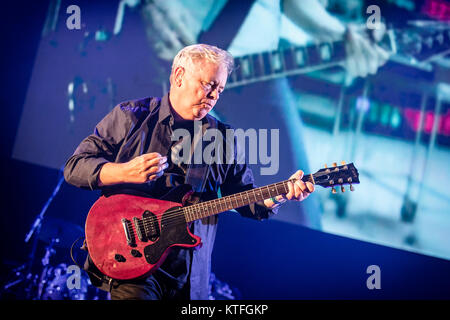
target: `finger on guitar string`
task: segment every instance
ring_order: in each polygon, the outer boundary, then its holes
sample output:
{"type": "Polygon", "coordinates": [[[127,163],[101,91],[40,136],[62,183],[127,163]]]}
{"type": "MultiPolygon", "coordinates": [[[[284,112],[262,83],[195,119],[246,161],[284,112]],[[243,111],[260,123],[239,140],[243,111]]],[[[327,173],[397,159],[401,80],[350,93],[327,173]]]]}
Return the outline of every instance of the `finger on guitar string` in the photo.
{"type": "Polygon", "coordinates": [[[309,193],[311,193],[315,191],[315,189],[314,184],[308,181],[308,182],[305,183],[307,187],[307,189],[305,191],[309,193]]]}

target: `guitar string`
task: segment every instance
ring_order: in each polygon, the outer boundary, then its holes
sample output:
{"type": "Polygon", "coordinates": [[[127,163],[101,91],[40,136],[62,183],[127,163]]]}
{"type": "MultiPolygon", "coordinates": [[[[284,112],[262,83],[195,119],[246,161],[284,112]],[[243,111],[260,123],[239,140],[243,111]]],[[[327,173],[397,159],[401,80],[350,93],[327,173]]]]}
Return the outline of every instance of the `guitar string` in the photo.
{"type": "MultiPolygon", "coordinates": [[[[192,206],[197,206],[199,210],[206,209],[207,211],[211,211],[214,204],[214,209],[220,207],[220,211],[214,214],[226,211],[231,209],[241,207],[253,203],[257,202],[258,200],[245,204],[239,206],[239,199],[242,203],[244,200],[242,193],[249,193],[253,190],[261,189],[261,193],[264,193],[266,187],[268,191],[270,188],[276,188],[278,194],[278,186],[284,187],[284,192],[289,192],[286,189],[286,183],[296,179],[292,179],[276,183],[259,188],[253,189],[239,193],[228,196],[224,198],[213,199],[209,201],[194,205],[192,206]],[[222,205],[214,202],[224,202],[223,206],[227,209],[222,210],[222,205]],[[228,199],[231,204],[231,208],[227,208],[228,204],[227,205],[228,199]],[[238,206],[234,207],[233,201],[235,201],[238,206]]],[[[180,217],[186,217],[193,214],[195,219],[191,221],[198,220],[204,217],[197,218],[194,213],[186,210],[192,210],[191,206],[183,207],[174,211],[167,213],[166,217],[164,217],[165,225],[173,225],[182,221],[178,221],[180,217]]],[[[147,221],[141,220],[145,229],[152,225],[155,221],[147,221]]],[[[312,175],[313,179],[328,174],[326,173],[317,173],[312,175]]],[[[304,176],[309,179],[306,181],[313,182],[309,178],[311,174],[304,176]]],[[[271,194],[269,190],[269,194],[267,198],[270,198],[271,194]]],[[[249,197],[245,196],[248,201],[249,197]]]]}
{"type": "MultiPolygon", "coordinates": [[[[194,210],[190,207],[198,206],[199,210],[205,209],[208,211],[210,211],[214,202],[223,202],[226,209],[228,204],[227,205],[228,199],[232,206],[230,209],[220,210],[217,214],[234,208],[233,200],[239,205],[238,200],[243,201],[242,195],[239,196],[239,192],[238,194],[231,195],[224,198],[213,199],[209,201],[186,207],[182,207],[173,211],[168,213],[164,218],[164,226],[173,225],[182,222],[186,223],[186,220],[180,221],[179,222],[180,218],[187,218],[187,215],[193,214],[192,212],[188,212],[185,210],[194,210]],[[207,202],[211,202],[208,206],[207,202]]],[[[150,227],[155,221],[145,221],[141,219],[142,225],[146,228],[150,227]]],[[[189,221],[190,222],[201,219],[202,217],[199,218],[194,215],[195,220],[189,221]]],[[[248,203],[237,207],[241,207],[250,204],[248,203]]],[[[284,186],[284,182],[280,182],[281,186],[284,186]]],[[[258,200],[254,201],[249,203],[251,203],[257,202],[258,200]]],[[[206,216],[213,215],[215,214],[209,214],[206,216]]],[[[219,205],[215,206],[216,209],[219,205]]],[[[275,183],[274,185],[271,187],[275,187],[275,183]]],[[[246,198],[249,199],[248,195],[246,198]]],[[[251,190],[256,190],[255,188],[251,190]]],[[[267,186],[262,188],[269,187],[267,186]]],[[[286,187],[285,190],[286,193],[286,187]]]]}
{"type": "MultiPolygon", "coordinates": [[[[262,187],[246,191],[228,196],[224,198],[213,199],[209,201],[194,205],[195,206],[199,207],[199,209],[207,209],[211,210],[213,208],[209,207],[216,202],[221,202],[221,201],[225,202],[225,207],[228,206],[225,199],[229,199],[232,205],[231,209],[226,209],[217,213],[233,209],[234,205],[232,202],[235,201],[239,206],[239,198],[243,202],[242,193],[248,193],[253,191],[259,189],[263,192],[264,188],[277,188],[281,185],[285,190],[287,192],[285,185],[288,181],[292,181],[296,179],[290,179],[292,180],[287,180],[262,187]],[[206,204],[210,201],[210,205],[206,204]]],[[[187,207],[183,207],[179,209],[173,211],[167,214],[164,220],[170,221],[171,218],[178,218],[185,209],[188,208],[192,209],[192,205],[187,207]]],[[[330,174],[332,172],[328,172],[318,172],[314,174],[310,174],[303,176],[309,179],[306,182],[313,182],[322,176],[330,174]],[[312,176],[313,178],[312,180],[308,177],[312,176]]],[[[247,205],[258,201],[254,201],[240,206],[239,207],[247,205]]],[[[147,226],[154,222],[148,222],[144,225],[147,226]]],[[[183,212],[189,214],[191,212],[183,212]]],[[[271,196],[270,192],[268,198],[271,196]]],[[[193,220],[199,220],[195,219],[193,220]]]]}
{"type": "MultiPolygon", "coordinates": [[[[192,210],[191,206],[183,207],[168,213],[164,218],[165,226],[169,226],[182,223],[180,222],[187,223],[186,219],[180,220],[180,218],[187,218],[187,215],[193,214],[195,219],[190,222],[203,218],[203,215],[199,218],[195,216],[195,213],[186,211],[188,210],[192,210]]],[[[224,210],[220,209],[220,211],[216,213],[206,215],[208,216],[220,213],[234,208],[233,200],[239,205],[239,198],[243,202],[242,193],[238,193],[224,198],[213,199],[209,201],[194,205],[192,206],[197,206],[200,210],[205,209],[210,212],[213,208],[211,205],[214,205],[215,208],[219,207],[213,202],[218,202],[223,201],[226,209],[227,207],[227,199],[231,202],[232,207],[224,210]],[[211,203],[208,205],[207,203],[211,203]]],[[[286,183],[296,179],[292,179],[259,188],[249,190],[243,192],[244,193],[248,193],[254,190],[260,189],[262,194],[264,192],[264,188],[276,188],[278,193],[278,185],[284,187],[286,193],[286,183]]],[[[146,230],[153,225],[154,221],[147,221],[140,219],[142,225],[146,230]]],[[[312,174],[314,180],[322,176],[332,173],[332,172],[328,172],[318,173],[312,174]]],[[[258,201],[254,201],[240,206],[241,207],[258,201]]],[[[310,178],[311,174],[304,176],[310,178]]],[[[269,198],[271,195],[269,190],[269,192],[269,198]]],[[[309,182],[313,182],[308,179],[309,182]]],[[[248,196],[245,197],[248,199],[248,196]]]]}
{"type": "MultiPolygon", "coordinates": [[[[243,200],[241,192],[236,194],[231,195],[224,198],[220,198],[194,205],[194,206],[198,206],[199,210],[206,209],[207,211],[211,211],[213,203],[222,201],[225,203],[225,207],[227,207],[227,201],[223,199],[228,199],[232,205],[232,207],[228,209],[222,210],[216,213],[215,214],[229,210],[234,208],[233,200],[239,205],[239,197],[242,202],[243,200]],[[207,202],[211,202],[208,206],[207,202]]],[[[179,219],[184,216],[185,217],[190,214],[194,214],[195,219],[189,222],[203,218],[203,217],[197,218],[193,212],[187,212],[185,208],[191,208],[187,210],[192,210],[191,206],[183,207],[168,213],[164,218],[165,224],[166,226],[180,223],[179,219]]],[[[296,180],[292,179],[288,180],[263,187],[250,190],[243,192],[246,193],[253,191],[251,190],[261,189],[262,193],[264,188],[269,188],[269,186],[273,188],[278,188],[280,185],[284,187],[286,193],[287,192],[285,184],[289,181],[296,180]]],[[[332,172],[325,172],[323,173],[318,173],[312,174],[314,180],[322,176],[327,175],[332,172]]],[[[141,220],[145,229],[152,225],[155,221],[147,221],[141,220]]],[[[310,178],[311,174],[304,176],[310,178]]],[[[250,204],[249,203],[239,206],[240,207],[250,204]]],[[[308,179],[307,181],[312,182],[312,181],[308,179]]],[[[213,214],[209,214],[206,216],[213,215],[213,214]]],[[[269,198],[271,195],[269,191],[269,198]]],[[[256,201],[250,203],[254,203],[258,201],[256,201]]],[[[248,199],[248,195],[246,198],[248,199]]],[[[183,222],[186,223],[186,221],[183,222]]]]}
{"type": "MultiPolygon", "coordinates": [[[[190,212],[186,212],[186,209],[190,210],[194,209],[191,207],[197,206],[200,210],[204,209],[211,210],[214,203],[215,209],[220,206],[213,202],[224,202],[225,209],[227,208],[228,199],[232,206],[230,209],[226,209],[217,213],[226,211],[231,209],[240,207],[253,203],[257,202],[258,200],[250,202],[246,204],[239,205],[239,198],[241,202],[244,201],[243,193],[249,193],[253,190],[262,189],[259,193],[264,194],[263,188],[267,188],[271,185],[271,188],[276,188],[278,193],[278,186],[284,187],[286,193],[287,192],[285,183],[288,181],[281,182],[259,188],[253,189],[239,193],[235,194],[222,198],[215,199],[190,206],[187,207],[183,207],[168,213],[164,220],[168,222],[190,214],[190,212]],[[238,206],[236,207],[234,206],[233,201],[235,201],[238,206]],[[180,214],[184,212],[184,215],[180,214]]],[[[143,221],[144,227],[147,227],[154,222],[147,222],[143,221]]],[[[247,195],[245,199],[250,199],[247,195]]],[[[269,194],[268,199],[271,195],[269,190],[269,194]]],[[[198,218],[191,221],[197,220],[202,218],[198,218]]]]}

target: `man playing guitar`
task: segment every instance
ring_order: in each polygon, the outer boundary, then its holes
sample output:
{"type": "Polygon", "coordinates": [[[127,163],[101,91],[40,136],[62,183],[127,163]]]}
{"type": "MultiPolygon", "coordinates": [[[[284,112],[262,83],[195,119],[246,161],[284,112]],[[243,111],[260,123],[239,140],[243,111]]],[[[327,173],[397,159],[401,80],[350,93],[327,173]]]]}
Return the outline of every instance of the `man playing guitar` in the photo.
{"type": "MultiPolygon", "coordinates": [[[[229,127],[208,114],[217,102],[231,72],[233,59],[229,53],[212,46],[198,45],[181,47],[194,43],[203,28],[201,14],[197,9],[191,18],[190,8],[170,8],[177,5],[178,1],[152,1],[145,5],[146,14],[152,26],[148,36],[161,59],[167,60],[181,49],[173,61],[170,77],[170,91],[162,99],[149,98],[124,102],[119,105],[98,124],[94,134],[86,138],[66,164],[65,175],[67,181],[79,187],[93,189],[101,188],[104,194],[129,191],[154,198],[163,198],[173,188],[185,183],[188,166],[172,158],[178,142],[171,142],[170,135],[176,128],[183,128],[191,132],[193,121],[202,121],[204,128],[217,128],[224,131],[229,127]]],[[[202,238],[202,248],[198,250],[173,248],[161,266],[150,275],[143,278],[108,282],[112,299],[207,299],[211,255],[217,224],[217,216],[210,216],[193,222],[190,226],[191,231],[202,238]]],[[[279,34],[268,37],[263,27],[270,28],[271,32],[279,31],[280,14],[281,7],[287,17],[313,34],[317,40],[334,40],[344,36],[345,28],[335,19],[326,13],[317,0],[299,1],[283,1],[257,0],[254,4],[237,35],[227,49],[235,55],[245,54],[249,52],[276,49],[279,34]],[[260,17],[269,14],[262,25],[260,17]]],[[[218,190],[224,196],[254,188],[253,174],[246,164],[215,164],[209,167],[202,200],[208,200],[217,197],[218,190]]],[[[350,78],[375,73],[378,67],[386,61],[387,55],[376,46],[372,46],[349,28],[346,67],[350,78]]],[[[303,172],[298,171],[290,177],[295,179],[296,183],[289,182],[289,191],[284,194],[236,209],[243,216],[264,220],[276,212],[279,205],[288,199],[302,201],[314,190],[313,184],[301,180],[303,172]]],[[[285,93],[279,104],[283,109],[292,104],[287,100],[285,80],[280,79],[275,83],[268,83],[266,92],[269,96],[280,91],[285,93]]],[[[307,168],[301,135],[297,130],[291,131],[300,145],[295,147],[295,163],[303,169],[307,168]]],[[[311,201],[311,207],[304,211],[311,217],[319,213],[311,201]]],[[[296,118],[288,115],[291,124],[298,129],[302,123],[295,123],[296,118]]],[[[282,114],[280,109],[270,121],[281,123],[277,116],[282,114]]],[[[99,272],[88,258],[88,269],[99,272]]],[[[211,17],[215,6],[220,6],[215,2],[206,18],[211,17]]],[[[241,107],[227,101],[226,105],[241,107]]],[[[249,107],[263,106],[259,102],[249,107]]],[[[235,149],[239,158],[239,145],[235,149]]],[[[280,144],[289,148],[289,143],[280,144]]],[[[223,6],[224,1],[217,1],[223,6]]]]}
{"type": "MultiPolygon", "coordinates": [[[[102,189],[103,194],[126,192],[158,199],[163,197],[174,188],[185,183],[189,164],[173,161],[176,156],[175,147],[180,141],[171,141],[172,132],[178,128],[192,130],[194,121],[202,121],[205,130],[214,127],[223,132],[230,127],[208,115],[215,105],[226,85],[227,79],[233,68],[233,59],[229,53],[214,46],[198,44],[183,48],[174,59],[170,79],[170,91],[162,98],[148,98],[123,102],[114,108],[96,127],[94,133],[82,141],[71,158],[67,161],[64,171],[66,181],[78,187],[90,189],[102,189]]],[[[154,272],[138,279],[114,280],[108,283],[112,299],[207,299],[210,268],[210,260],[217,224],[217,216],[211,216],[195,221],[190,226],[191,231],[202,238],[202,246],[198,251],[178,247],[172,249],[162,265],[154,272]]],[[[235,154],[233,162],[212,163],[208,168],[203,190],[205,195],[201,200],[214,199],[220,189],[222,196],[255,188],[251,169],[244,163],[238,162],[241,150],[238,145],[234,145],[235,154]]],[[[288,192],[236,209],[243,216],[259,219],[265,219],[275,213],[279,205],[287,200],[304,201],[315,188],[311,182],[302,182],[303,172],[299,170],[290,177],[295,182],[288,181],[288,192]]],[[[88,259],[91,264],[87,269],[98,271],[88,259]]],[[[224,145],[231,142],[223,141],[224,145]]]]}

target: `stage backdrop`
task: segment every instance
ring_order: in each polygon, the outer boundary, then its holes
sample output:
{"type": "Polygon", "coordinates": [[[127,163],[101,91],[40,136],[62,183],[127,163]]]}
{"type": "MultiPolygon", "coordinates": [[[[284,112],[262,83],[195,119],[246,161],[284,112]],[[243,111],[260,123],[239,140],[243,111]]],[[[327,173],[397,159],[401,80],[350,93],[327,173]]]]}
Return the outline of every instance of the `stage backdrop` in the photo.
{"type": "MultiPolygon", "coordinates": [[[[444,62],[418,67],[399,62],[402,57],[395,57],[374,76],[356,80],[349,86],[343,86],[341,68],[290,76],[279,72],[277,79],[248,83],[226,89],[213,112],[219,119],[241,129],[268,130],[268,150],[275,150],[270,163],[276,170],[267,176],[259,169],[270,166],[259,157],[253,167],[258,186],[286,179],[298,168],[310,173],[334,162],[354,162],[359,169],[361,184],[356,186],[356,192],[332,195],[329,189],[319,189],[306,203],[286,205],[274,219],[288,223],[449,259],[450,198],[448,188],[450,173],[446,168],[449,160],[449,84],[442,80],[450,78],[444,62]],[[277,140],[270,133],[277,129],[277,140]]],[[[167,31],[167,37],[183,37],[184,42],[197,41],[214,27],[214,19],[219,19],[226,2],[194,1],[166,1],[162,8],[179,24],[166,23],[166,29],[161,29],[161,12],[156,11],[151,1],[62,1],[50,1],[13,151],[13,158],[60,170],[83,138],[92,133],[96,124],[121,101],[149,96],[160,96],[168,91],[168,72],[173,52],[165,55],[157,49],[157,35],[167,31]]],[[[248,9],[249,14],[240,21],[239,9],[231,14],[232,22],[222,27],[215,41],[210,34],[209,43],[218,45],[230,30],[236,33],[226,48],[236,57],[311,43],[312,39],[306,32],[296,27],[280,12],[272,25],[271,15],[281,9],[277,1],[259,1],[248,9]],[[264,34],[262,41],[255,34],[264,34]]],[[[428,18],[438,20],[426,0],[394,13],[389,4],[381,7],[393,26],[398,13],[411,19],[428,14],[428,18]]],[[[361,0],[357,17],[352,18],[358,22],[365,19],[365,3],[361,0]]],[[[344,14],[338,2],[330,1],[329,11],[344,14]]],[[[243,72],[246,59],[242,59],[237,72],[243,72]]]]}

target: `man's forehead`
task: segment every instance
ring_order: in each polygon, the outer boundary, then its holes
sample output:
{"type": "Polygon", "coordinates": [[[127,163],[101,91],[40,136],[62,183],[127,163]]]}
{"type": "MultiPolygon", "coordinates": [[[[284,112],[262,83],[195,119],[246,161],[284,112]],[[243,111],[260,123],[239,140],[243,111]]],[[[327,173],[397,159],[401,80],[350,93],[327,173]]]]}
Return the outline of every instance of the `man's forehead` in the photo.
{"type": "Polygon", "coordinates": [[[221,63],[217,63],[204,59],[196,62],[194,62],[194,72],[203,72],[210,71],[216,73],[223,72],[227,72],[227,68],[225,64],[221,63]]]}

